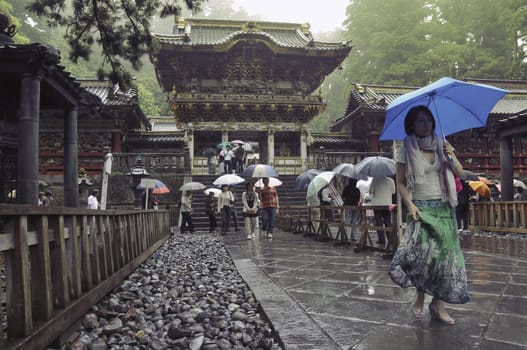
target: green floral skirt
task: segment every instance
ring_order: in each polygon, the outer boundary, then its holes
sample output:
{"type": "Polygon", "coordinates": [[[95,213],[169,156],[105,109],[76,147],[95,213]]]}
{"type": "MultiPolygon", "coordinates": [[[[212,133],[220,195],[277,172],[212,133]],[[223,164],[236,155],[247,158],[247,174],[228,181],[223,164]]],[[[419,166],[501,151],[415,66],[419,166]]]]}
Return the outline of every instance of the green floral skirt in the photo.
{"type": "Polygon", "coordinates": [[[408,225],[402,241],[394,255],[390,268],[389,274],[393,281],[404,288],[414,286],[419,290],[448,303],[461,304],[468,302],[470,298],[468,294],[466,274],[463,255],[460,246],[457,225],[450,206],[446,202],[436,201],[417,201],[415,202],[421,213],[421,218],[417,221],[413,221],[410,215],[407,219],[408,225]]]}

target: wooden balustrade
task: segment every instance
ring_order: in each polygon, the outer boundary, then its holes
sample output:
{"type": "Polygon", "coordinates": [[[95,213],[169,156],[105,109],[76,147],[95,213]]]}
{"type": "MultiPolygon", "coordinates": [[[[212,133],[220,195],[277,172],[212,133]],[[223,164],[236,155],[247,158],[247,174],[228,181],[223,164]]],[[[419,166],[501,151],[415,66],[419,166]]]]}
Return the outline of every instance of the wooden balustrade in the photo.
{"type": "Polygon", "coordinates": [[[506,232],[527,234],[527,201],[496,201],[494,202],[479,202],[470,204],[470,222],[469,229],[474,230],[478,230],[494,232],[506,232]]]}
{"type": "Polygon", "coordinates": [[[276,221],[279,228],[285,231],[297,233],[304,233],[305,235],[312,236],[317,240],[324,241],[334,239],[337,245],[349,245],[352,243],[347,233],[350,230],[356,230],[360,236],[358,240],[355,244],[355,250],[358,251],[366,249],[388,253],[393,253],[397,248],[399,241],[397,233],[398,227],[395,211],[392,211],[391,226],[387,227],[376,226],[373,220],[369,219],[368,211],[378,209],[387,209],[388,206],[281,206],[276,221]],[[373,244],[368,234],[378,230],[385,231],[387,238],[386,244],[383,248],[373,244]],[[358,223],[348,223],[346,219],[346,210],[359,210],[361,219],[358,223]],[[326,217],[326,210],[332,210],[335,218],[331,220],[326,217]]]}
{"type": "Polygon", "coordinates": [[[148,169],[154,169],[159,172],[165,170],[173,172],[177,172],[179,170],[182,172],[190,168],[190,165],[188,157],[188,152],[175,152],[171,153],[116,153],[112,154],[113,159],[112,166],[113,171],[128,171],[132,168],[137,165],[137,160],[139,156],[143,166],[148,169]]]}
{"type": "Polygon", "coordinates": [[[53,207],[39,207],[15,205],[0,205],[0,261],[5,267],[6,295],[2,295],[7,303],[0,314],[1,318],[7,317],[7,329],[0,328],[0,349],[44,349],[88,311],[90,307],[114,288],[168,239],[170,227],[169,211],[160,210],[132,211],[72,209],[53,207]]]}

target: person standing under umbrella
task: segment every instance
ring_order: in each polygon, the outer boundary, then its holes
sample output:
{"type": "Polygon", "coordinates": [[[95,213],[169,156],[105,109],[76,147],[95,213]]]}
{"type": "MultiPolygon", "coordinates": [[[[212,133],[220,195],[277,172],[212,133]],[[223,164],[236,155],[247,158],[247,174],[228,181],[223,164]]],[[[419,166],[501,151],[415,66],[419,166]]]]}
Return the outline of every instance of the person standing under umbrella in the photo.
{"type": "Polygon", "coordinates": [[[229,222],[231,215],[231,207],[234,202],[234,198],[232,193],[229,189],[229,185],[222,185],[222,192],[218,196],[218,202],[217,207],[218,213],[221,213],[222,227],[221,234],[224,235],[226,234],[229,228],[229,222]]]}
{"type": "Polygon", "coordinates": [[[214,192],[210,191],[207,196],[205,200],[205,209],[207,216],[208,214],[209,222],[209,232],[211,233],[215,231],[217,224],[215,211],[216,203],[214,196],[214,192]]]}
{"type": "Polygon", "coordinates": [[[191,233],[194,233],[194,227],[192,221],[191,215],[192,211],[192,196],[191,191],[188,190],[183,192],[183,195],[181,199],[181,207],[182,221],[180,227],[180,232],[183,233],[187,227],[191,233]]]}
{"type": "Polygon", "coordinates": [[[275,188],[269,186],[269,178],[267,177],[262,178],[262,182],[264,186],[259,192],[260,200],[260,208],[262,212],[262,228],[264,236],[267,235],[267,238],[273,238],[273,231],[276,212],[279,208],[279,203],[278,194],[275,188]]]}
{"type": "Polygon", "coordinates": [[[396,158],[398,171],[397,188],[408,211],[408,224],[403,240],[395,253],[390,266],[389,274],[392,280],[404,288],[412,286],[416,287],[417,293],[411,311],[416,318],[422,317],[425,298],[425,293],[433,297],[429,307],[431,319],[450,325],[455,323],[454,319],[448,315],[443,302],[461,304],[469,301],[464,259],[460,246],[455,218],[454,209],[457,204],[457,197],[454,176],[460,176],[462,167],[455,155],[454,148],[447,142],[435,135],[435,122],[431,112],[426,106],[417,106],[409,110],[404,123],[407,136],[396,158]]]}
{"type": "MultiPolygon", "coordinates": [[[[382,227],[391,228],[392,225],[391,220],[391,212],[388,207],[393,204],[392,197],[395,192],[395,184],[393,179],[389,177],[374,177],[370,185],[371,205],[374,206],[382,206],[382,208],[374,208],[374,213],[375,225],[378,227],[382,227]]],[[[378,238],[377,243],[385,246],[387,231],[382,230],[377,231],[378,238]]]]}
{"type": "MultiPolygon", "coordinates": [[[[345,209],[345,220],[346,224],[350,224],[355,225],[359,223],[360,219],[360,208],[358,207],[361,199],[361,193],[357,186],[357,180],[349,177],[348,184],[344,188],[342,194],[343,204],[346,208],[345,209]]],[[[359,227],[352,227],[350,230],[350,240],[355,241],[359,236],[359,227]]]]}
{"type": "Polygon", "coordinates": [[[258,194],[254,190],[254,186],[250,181],[246,185],[246,191],[242,193],[243,210],[245,231],[247,235],[247,239],[257,238],[255,232],[257,226],[258,214],[259,201],[258,194]]]}

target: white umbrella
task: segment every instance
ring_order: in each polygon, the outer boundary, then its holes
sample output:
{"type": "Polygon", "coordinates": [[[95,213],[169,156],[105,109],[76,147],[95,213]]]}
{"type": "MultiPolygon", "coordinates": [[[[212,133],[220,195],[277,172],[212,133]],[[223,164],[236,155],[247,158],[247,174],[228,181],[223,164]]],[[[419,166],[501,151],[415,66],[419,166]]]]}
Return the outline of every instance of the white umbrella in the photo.
{"type": "Polygon", "coordinates": [[[188,191],[201,190],[206,188],[206,186],[199,182],[188,182],[184,184],[179,188],[179,191],[188,191]]]}
{"type": "Polygon", "coordinates": [[[307,196],[316,196],[319,191],[331,182],[336,174],[335,172],[331,171],[324,171],[313,178],[313,179],[310,183],[307,190],[307,196]]]}
{"type": "Polygon", "coordinates": [[[240,144],[245,145],[245,142],[240,140],[232,140],[234,141],[229,141],[233,144],[240,144]]]}
{"type": "Polygon", "coordinates": [[[363,159],[355,165],[355,169],[358,174],[365,175],[371,177],[387,177],[395,175],[396,170],[395,163],[392,159],[386,157],[378,156],[371,156],[363,159]]]}
{"type": "MultiPolygon", "coordinates": [[[[281,180],[278,179],[273,177],[269,177],[269,187],[277,187],[283,184],[281,180]]],[[[260,179],[253,185],[256,187],[262,188],[264,187],[262,179],[260,179]]]]}
{"type": "Polygon", "coordinates": [[[520,187],[527,190],[527,185],[526,187],[525,183],[520,180],[516,179],[514,179],[513,182],[513,186],[516,187],[520,187]]]}
{"type": "Polygon", "coordinates": [[[208,188],[203,192],[207,195],[209,195],[210,192],[214,193],[214,197],[218,197],[219,193],[221,193],[221,190],[217,188],[208,188]]]}
{"type": "Polygon", "coordinates": [[[229,185],[236,185],[244,182],[246,180],[241,177],[237,175],[233,174],[226,174],[217,178],[213,183],[213,185],[218,186],[229,185]]]}

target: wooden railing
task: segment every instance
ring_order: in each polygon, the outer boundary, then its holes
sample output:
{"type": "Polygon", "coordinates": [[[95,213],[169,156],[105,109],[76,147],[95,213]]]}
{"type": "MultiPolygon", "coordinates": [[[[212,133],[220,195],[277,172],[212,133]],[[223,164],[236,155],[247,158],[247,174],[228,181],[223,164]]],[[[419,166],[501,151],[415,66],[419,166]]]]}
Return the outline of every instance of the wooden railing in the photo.
{"type": "Polygon", "coordinates": [[[163,170],[170,172],[183,172],[190,169],[190,161],[188,152],[175,152],[171,153],[112,153],[113,159],[112,167],[113,171],[128,171],[132,168],[138,165],[138,158],[140,160],[141,165],[150,170],[155,169],[156,172],[163,172],[163,170]]]}
{"type": "Polygon", "coordinates": [[[397,233],[398,227],[395,210],[392,211],[391,222],[391,226],[387,227],[376,226],[373,217],[373,210],[378,209],[387,209],[388,206],[281,206],[276,219],[278,227],[283,230],[298,233],[302,233],[321,241],[334,240],[336,245],[354,245],[356,251],[365,250],[379,251],[390,254],[394,252],[398,245],[399,241],[397,233]],[[386,232],[386,242],[385,246],[379,246],[373,243],[369,234],[378,230],[386,232]],[[346,210],[360,210],[360,221],[355,223],[346,223],[346,210]],[[352,243],[347,232],[354,229],[358,234],[357,241],[352,243]],[[334,219],[329,221],[325,214],[326,210],[333,210],[334,219]]]}
{"type": "Polygon", "coordinates": [[[496,201],[494,202],[481,202],[470,204],[470,222],[469,229],[496,232],[506,232],[527,234],[527,201],[496,201]]]}
{"type": "Polygon", "coordinates": [[[5,267],[5,284],[2,298],[1,320],[7,319],[7,330],[0,326],[0,349],[44,349],[83,315],[100,299],[106,295],[168,239],[170,222],[169,211],[131,211],[72,209],[52,207],[13,206],[0,206],[0,261],[5,267]]]}

